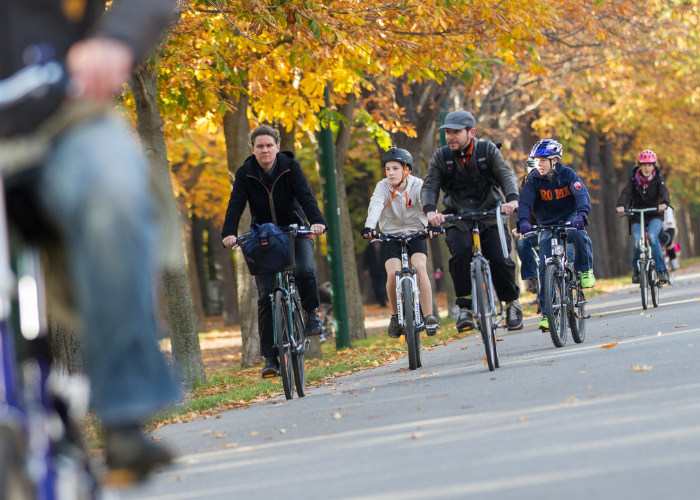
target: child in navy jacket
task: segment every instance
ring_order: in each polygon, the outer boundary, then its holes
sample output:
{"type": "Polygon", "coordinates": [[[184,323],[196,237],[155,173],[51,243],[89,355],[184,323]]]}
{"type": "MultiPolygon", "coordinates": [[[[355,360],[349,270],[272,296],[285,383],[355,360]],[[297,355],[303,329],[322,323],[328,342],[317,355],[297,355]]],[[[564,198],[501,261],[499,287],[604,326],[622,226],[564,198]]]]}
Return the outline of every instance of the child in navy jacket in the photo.
{"type": "MultiPolygon", "coordinates": [[[[520,194],[518,217],[520,233],[525,234],[532,230],[529,220],[531,210],[540,224],[546,225],[561,222],[570,222],[574,230],[568,231],[568,238],[575,250],[574,269],[580,273],[582,287],[589,288],[594,286],[592,242],[584,229],[591,206],[590,196],[584,184],[575,172],[558,161],[562,156],[562,145],[555,140],[547,139],[537,142],[529,156],[534,159],[537,168],[530,173],[520,194]]],[[[540,236],[539,242],[540,252],[540,282],[544,283],[544,274],[546,263],[546,258],[551,257],[551,231],[544,231],[540,236]]],[[[544,299],[544,286],[541,285],[539,298],[543,316],[538,326],[545,331],[549,328],[544,299]]]]}

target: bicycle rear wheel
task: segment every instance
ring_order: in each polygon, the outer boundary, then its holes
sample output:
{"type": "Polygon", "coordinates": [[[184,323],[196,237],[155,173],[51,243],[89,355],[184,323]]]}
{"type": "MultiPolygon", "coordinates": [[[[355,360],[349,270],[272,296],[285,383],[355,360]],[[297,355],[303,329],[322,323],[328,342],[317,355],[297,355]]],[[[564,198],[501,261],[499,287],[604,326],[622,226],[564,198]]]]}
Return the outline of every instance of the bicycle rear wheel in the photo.
{"type": "Polygon", "coordinates": [[[402,294],[403,312],[404,330],[408,351],[409,369],[414,370],[421,366],[420,357],[420,350],[421,350],[419,333],[415,330],[415,307],[413,291],[411,285],[412,282],[408,279],[402,280],[402,294]]]}
{"type": "Polygon", "coordinates": [[[644,265],[639,273],[640,285],[641,297],[643,310],[647,310],[648,306],[648,276],[644,265]]]}
{"type": "Polygon", "coordinates": [[[659,303],[659,290],[658,275],[655,268],[652,267],[649,272],[650,276],[649,280],[652,303],[653,307],[658,307],[659,303]]]}
{"type": "Polygon", "coordinates": [[[570,303],[571,305],[568,312],[569,316],[569,324],[572,335],[572,337],[576,343],[584,343],[586,333],[585,328],[585,295],[579,284],[571,291],[570,303]]]}
{"type": "Polygon", "coordinates": [[[566,314],[563,313],[565,309],[564,305],[565,299],[563,282],[563,278],[555,265],[551,264],[547,266],[545,273],[545,301],[550,334],[553,342],[556,347],[562,347],[566,344],[567,338],[566,314]]]}
{"type": "Polygon", "coordinates": [[[292,361],[295,386],[298,397],[305,397],[305,371],[304,362],[305,350],[307,346],[305,327],[301,311],[298,306],[299,304],[295,296],[293,300],[295,304],[293,308],[293,333],[295,341],[297,345],[297,349],[292,352],[292,361]]]}
{"type": "Polygon", "coordinates": [[[275,317],[274,329],[278,352],[280,367],[280,374],[282,378],[285,397],[289,400],[293,398],[292,377],[292,366],[293,362],[291,354],[291,343],[290,338],[291,334],[291,330],[289,322],[289,305],[281,290],[274,291],[274,307],[275,317]]]}
{"type": "Polygon", "coordinates": [[[487,363],[490,371],[494,371],[498,367],[497,354],[495,353],[496,343],[491,318],[488,314],[490,310],[490,297],[489,299],[490,283],[486,282],[485,270],[480,261],[475,266],[474,282],[472,292],[476,297],[477,302],[479,325],[485,350],[487,363]]]}

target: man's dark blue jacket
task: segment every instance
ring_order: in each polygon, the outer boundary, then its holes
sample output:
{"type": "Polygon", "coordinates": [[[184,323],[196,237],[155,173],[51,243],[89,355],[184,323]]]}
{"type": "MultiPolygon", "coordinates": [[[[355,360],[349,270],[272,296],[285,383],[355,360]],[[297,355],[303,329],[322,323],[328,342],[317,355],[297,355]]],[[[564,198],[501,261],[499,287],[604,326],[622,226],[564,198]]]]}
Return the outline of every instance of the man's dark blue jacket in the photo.
{"type": "Polygon", "coordinates": [[[586,187],[575,172],[575,171],[558,162],[551,177],[542,176],[536,168],[529,174],[520,194],[518,213],[518,222],[529,219],[530,212],[533,212],[539,224],[553,224],[568,219],[571,215],[582,214],[588,217],[591,207],[590,197],[586,187]]]}

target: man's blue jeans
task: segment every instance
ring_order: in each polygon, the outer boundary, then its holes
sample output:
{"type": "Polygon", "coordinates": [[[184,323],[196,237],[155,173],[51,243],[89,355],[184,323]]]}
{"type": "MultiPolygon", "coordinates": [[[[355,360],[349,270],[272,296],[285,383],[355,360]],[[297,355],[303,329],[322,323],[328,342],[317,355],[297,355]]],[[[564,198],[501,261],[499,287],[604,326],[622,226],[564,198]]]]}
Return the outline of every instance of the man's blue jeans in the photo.
{"type": "MultiPolygon", "coordinates": [[[[574,270],[578,272],[586,271],[593,268],[593,254],[592,243],[586,231],[567,230],[567,240],[573,248],[574,252],[574,270]]],[[[539,301],[542,311],[542,316],[546,315],[545,290],[545,279],[546,259],[551,257],[551,240],[553,236],[552,231],[546,230],[541,233],[539,241],[540,250],[539,254],[540,258],[540,263],[539,267],[540,275],[540,285],[539,301]]],[[[567,247],[567,259],[571,257],[569,249],[567,247]]]]}
{"type": "MultiPolygon", "coordinates": [[[[663,225],[663,219],[649,219],[647,226],[648,241],[651,248],[651,253],[656,265],[657,271],[666,270],[661,247],[659,240],[659,234],[663,225]]],[[[632,233],[634,240],[634,255],[632,263],[633,269],[637,269],[637,262],[640,257],[640,248],[639,244],[641,227],[640,223],[632,224],[632,233]]]]}
{"type": "Polygon", "coordinates": [[[87,373],[91,381],[92,405],[106,427],[137,423],[176,400],[180,396],[157,344],[157,331],[153,302],[153,280],[159,236],[155,205],[150,192],[148,166],[131,133],[118,118],[109,117],[75,127],[60,138],[43,166],[38,188],[41,207],[60,229],[65,247],[73,294],[82,322],[87,373]]]}
{"type": "Polygon", "coordinates": [[[522,280],[526,280],[537,279],[537,263],[532,249],[537,246],[538,240],[537,236],[534,235],[529,237],[520,239],[521,238],[516,239],[516,250],[521,263],[520,272],[522,280]]]}

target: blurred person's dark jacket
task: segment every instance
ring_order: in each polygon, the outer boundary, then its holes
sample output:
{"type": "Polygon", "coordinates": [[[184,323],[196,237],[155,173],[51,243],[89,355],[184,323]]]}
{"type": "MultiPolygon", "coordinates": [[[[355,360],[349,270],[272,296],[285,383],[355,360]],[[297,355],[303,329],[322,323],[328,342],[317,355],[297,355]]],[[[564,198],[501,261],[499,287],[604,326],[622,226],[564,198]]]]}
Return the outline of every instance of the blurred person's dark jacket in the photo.
{"type": "MultiPolygon", "coordinates": [[[[67,53],[72,44],[85,38],[96,37],[120,40],[132,48],[135,61],[139,61],[157,41],[163,29],[177,18],[177,0],[115,0],[109,10],[105,12],[105,0],[0,0],[0,79],[5,79],[25,67],[25,52],[28,46],[51,47],[57,61],[64,62],[67,53]]],[[[63,98],[58,91],[39,100],[30,99],[16,106],[0,111],[0,137],[31,132],[58,108],[63,98]]]]}

